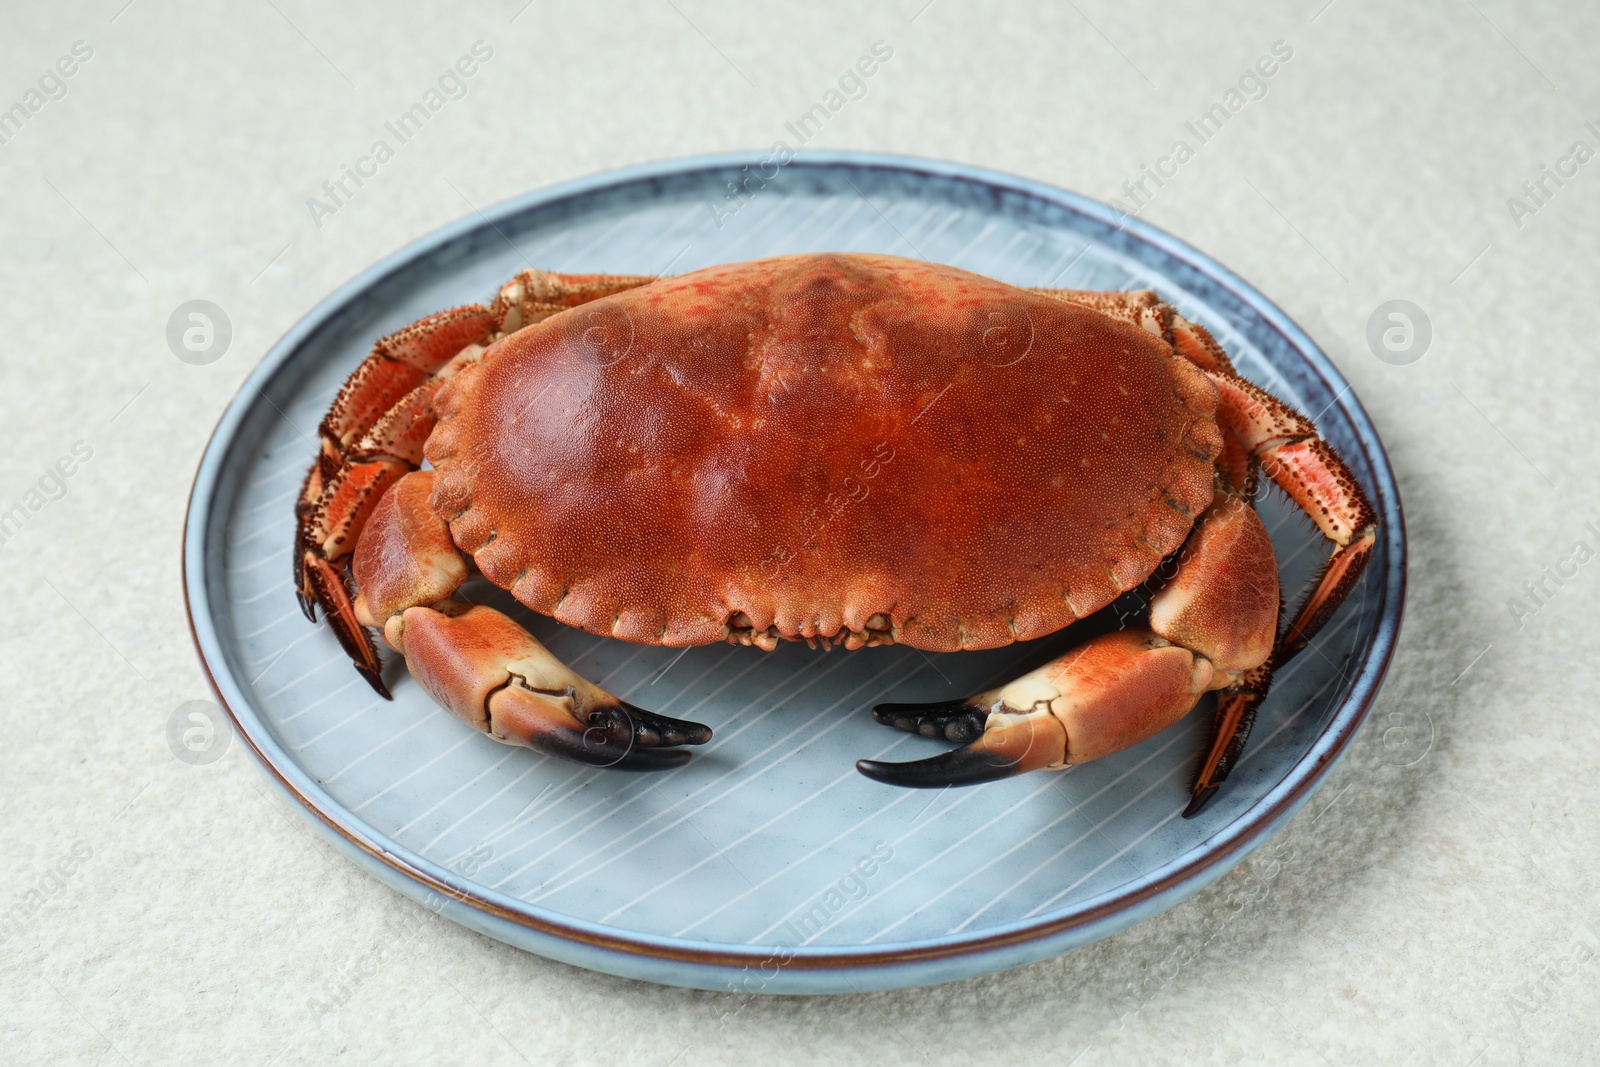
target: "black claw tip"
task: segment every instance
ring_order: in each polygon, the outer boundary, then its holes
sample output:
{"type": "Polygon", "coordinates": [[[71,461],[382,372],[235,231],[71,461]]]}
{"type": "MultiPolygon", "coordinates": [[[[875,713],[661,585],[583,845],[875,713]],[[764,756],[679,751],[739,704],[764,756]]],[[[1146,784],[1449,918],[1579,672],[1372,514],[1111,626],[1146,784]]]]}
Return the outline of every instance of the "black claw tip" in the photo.
{"type": "Polygon", "coordinates": [[[317,604],[306,571],[306,552],[301,541],[297,540],[293,561],[293,583],[300,608],[308,621],[315,623],[317,604]]]}
{"type": "Polygon", "coordinates": [[[641,771],[669,769],[687,763],[691,756],[686,750],[648,747],[636,740],[633,723],[619,707],[593,710],[587,718],[587,728],[580,730],[559,730],[537,735],[528,742],[530,747],[565,760],[594,767],[641,771]]]}
{"type": "Polygon", "coordinates": [[[375,691],[385,700],[393,700],[392,695],[378,672],[358,662],[355,667],[362,677],[366,679],[375,691]]]}
{"type": "Polygon", "coordinates": [[[689,752],[681,749],[635,748],[618,760],[605,766],[620,770],[642,772],[672,769],[688,763],[692,757],[689,752]]]}
{"type": "Polygon", "coordinates": [[[938,788],[979,784],[1011,777],[1019,773],[1017,762],[986,751],[963,748],[922,760],[899,763],[890,763],[873,760],[858,760],[856,766],[858,771],[869,778],[889,785],[912,788],[938,788]]]}
{"type": "Polygon", "coordinates": [[[639,745],[648,747],[704,744],[711,739],[712,729],[702,724],[658,714],[624,701],[619,701],[620,707],[633,725],[635,742],[639,745]]]}
{"type": "Polygon", "coordinates": [[[1187,819],[1196,815],[1205,807],[1212,797],[1219,789],[1218,785],[1214,784],[1197,790],[1193,795],[1189,803],[1183,812],[1182,817],[1187,819]]]}
{"type": "Polygon", "coordinates": [[[659,715],[620,701],[616,704],[598,706],[588,710],[583,730],[557,731],[538,737],[531,746],[561,758],[592,766],[634,771],[664,770],[681,766],[691,759],[689,751],[666,746],[703,743],[711,738],[710,727],[659,715]]]}

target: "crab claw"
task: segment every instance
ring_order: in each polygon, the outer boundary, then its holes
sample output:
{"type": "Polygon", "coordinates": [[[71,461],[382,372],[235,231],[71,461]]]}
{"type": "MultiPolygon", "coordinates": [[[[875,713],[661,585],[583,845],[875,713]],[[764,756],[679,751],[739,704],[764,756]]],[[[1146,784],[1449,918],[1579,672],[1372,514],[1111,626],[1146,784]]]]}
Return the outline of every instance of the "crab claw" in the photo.
{"type": "Polygon", "coordinates": [[[997,689],[966,700],[939,704],[886,704],[873,709],[878,722],[927,736],[959,741],[976,734],[976,740],[962,748],[918,761],[900,763],[860,760],[856,765],[861,774],[885,784],[915,788],[939,788],[955,785],[971,785],[998,780],[1037,769],[1063,766],[1066,753],[1067,732],[1046,706],[1018,713],[1007,705],[997,689]]]}
{"type": "Polygon", "coordinates": [[[668,769],[689,762],[689,752],[669,746],[704,743],[710,736],[710,729],[700,724],[656,715],[605,694],[599,699],[581,698],[571,690],[560,692],[530,691],[515,680],[489,698],[489,733],[499,741],[524,745],[571,762],[628,770],[668,769]]]}
{"type": "Polygon", "coordinates": [[[927,788],[984,783],[1039,769],[1055,769],[1108,755],[1154,735],[1184,716],[1213,680],[1210,662],[1140,626],[1096,637],[1010,683],[963,700],[939,704],[887,704],[875,708],[877,721],[926,736],[956,740],[981,725],[981,734],[964,748],[911,763],[857,762],[860,773],[890,785],[927,788]]]}
{"type": "Polygon", "coordinates": [[[689,753],[671,746],[702,744],[711,738],[710,727],[649,712],[616,697],[566,667],[515,621],[492,608],[448,603],[432,608],[412,606],[385,626],[385,638],[404,653],[411,672],[434,699],[471,725],[504,743],[525,746],[572,762],[631,770],[666,769],[688,762],[689,753]]]}

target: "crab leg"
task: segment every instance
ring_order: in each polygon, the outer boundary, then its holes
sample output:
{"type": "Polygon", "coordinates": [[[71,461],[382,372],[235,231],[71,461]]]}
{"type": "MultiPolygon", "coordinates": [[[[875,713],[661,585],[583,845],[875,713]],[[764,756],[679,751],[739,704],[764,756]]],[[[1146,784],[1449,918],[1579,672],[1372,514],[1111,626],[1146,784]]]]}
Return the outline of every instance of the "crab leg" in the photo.
{"type": "Polygon", "coordinates": [[[1214,740],[1194,781],[1192,802],[1185,815],[1193,815],[1215,791],[1237,761],[1273,673],[1304,648],[1334,614],[1358,582],[1376,544],[1376,515],[1352,473],[1329,445],[1318,437],[1312,421],[1263,389],[1238,375],[1220,344],[1203,327],[1190,322],[1148,290],[1124,292],[1038,290],[1056,298],[1092,307],[1162,337],[1182,356],[1205,372],[1217,387],[1224,444],[1218,467],[1242,497],[1253,498],[1257,470],[1262,470],[1314,520],[1334,549],[1280,638],[1270,660],[1247,674],[1219,699],[1214,740]]]}
{"type": "Polygon", "coordinates": [[[320,427],[320,454],[306,478],[296,509],[298,525],[294,551],[294,582],[301,609],[314,622],[319,604],[356,668],[382,696],[390,696],[380,676],[381,662],[377,648],[358,620],[347,572],[348,560],[379,500],[402,476],[422,465],[424,445],[436,422],[432,399],[443,383],[498,338],[583,303],[650,282],[647,276],[555,274],[528,270],[503,286],[492,306],[469,305],[432,315],[380,340],[341,389],[320,427]]]}
{"type": "Polygon", "coordinates": [[[1326,623],[1354,586],[1369,559],[1376,542],[1376,515],[1350,470],[1326,442],[1319,438],[1311,421],[1264,390],[1232,373],[1209,373],[1220,392],[1219,420],[1241,441],[1266,474],[1308,514],[1335,548],[1281,639],[1277,665],[1304,648],[1314,634],[1326,623]]]}
{"type": "Polygon", "coordinates": [[[1248,501],[1224,487],[1201,517],[1180,553],[1177,570],[1152,599],[1149,624],[1095,637],[1015,681],[963,700],[937,704],[884,704],[873,710],[878,722],[955,741],[982,730],[967,747],[913,763],[891,764],[865,760],[856,765],[867,776],[896,786],[933,787],[984,782],[1042,768],[1057,768],[1101,758],[1146,739],[1185,716],[1205,691],[1234,688],[1270,657],[1280,599],[1270,537],[1248,501]]]}
{"type": "Polygon", "coordinates": [[[688,761],[689,754],[672,746],[705,743],[712,731],[700,724],[657,715],[617,698],[564,665],[519,624],[499,611],[453,599],[468,574],[467,561],[453,543],[447,524],[431,508],[432,470],[407,473],[378,501],[354,554],[353,571],[360,594],[353,609],[361,624],[380,628],[387,643],[404,654],[410,672],[434,699],[468,724],[504,743],[523,746],[578,763],[643,770],[673,767],[688,761]]]}
{"type": "Polygon", "coordinates": [[[321,454],[309,473],[296,509],[299,520],[294,557],[296,593],[303,611],[313,622],[318,604],[358,670],[381,695],[389,696],[380,675],[377,647],[356,620],[345,564],[374,508],[391,485],[422,462],[422,444],[433,427],[432,394],[456,367],[480,354],[493,329],[492,311],[476,305],[438,314],[381,340],[341,390],[321,426],[321,454]]]}
{"type": "MultiPolygon", "coordinates": [[[[1334,548],[1277,643],[1272,656],[1219,703],[1213,742],[1196,776],[1186,816],[1199,811],[1235,765],[1254,720],[1257,707],[1266,694],[1273,672],[1298,654],[1335,613],[1360,579],[1376,544],[1376,515],[1353,475],[1329,445],[1317,435],[1311,420],[1227,368],[1206,370],[1219,389],[1219,418],[1232,438],[1240,442],[1252,460],[1310,516],[1334,548]]],[[[1209,339],[1198,326],[1185,326],[1209,339]]]]}
{"type": "Polygon", "coordinates": [[[1219,467],[1244,497],[1254,498],[1257,470],[1264,470],[1317,524],[1334,549],[1278,641],[1270,660],[1249,672],[1219,698],[1213,741],[1194,780],[1187,816],[1197,813],[1236,764],[1275,670],[1293,658],[1330,619],[1358,582],[1376,543],[1376,515],[1352,473],[1328,444],[1319,438],[1311,420],[1236,373],[1224,351],[1209,332],[1145,292],[1124,294],[1076,294],[1071,298],[1108,303],[1102,310],[1123,316],[1164,337],[1176,351],[1207,374],[1219,390],[1219,419],[1225,432],[1219,467]]]}

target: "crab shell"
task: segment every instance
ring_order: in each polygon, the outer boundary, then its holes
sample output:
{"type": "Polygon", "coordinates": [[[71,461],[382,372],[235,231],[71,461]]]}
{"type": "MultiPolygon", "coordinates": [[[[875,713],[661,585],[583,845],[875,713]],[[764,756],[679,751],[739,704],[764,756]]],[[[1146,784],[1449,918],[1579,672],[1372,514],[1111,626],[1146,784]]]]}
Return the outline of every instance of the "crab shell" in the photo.
{"type": "Polygon", "coordinates": [[[533,609],[590,632],[642,643],[685,646],[730,639],[772,647],[780,637],[857,646],[895,641],[931,651],[986,648],[1045,635],[1092,613],[1145,579],[1184,539],[1213,496],[1214,461],[1221,448],[1215,386],[1159,337],[1091,309],[946,266],[886,256],[801,255],[713,267],[593,301],[505,337],[443,387],[425,455],[438,470],[431,505],[484,575],[533,609]]]}

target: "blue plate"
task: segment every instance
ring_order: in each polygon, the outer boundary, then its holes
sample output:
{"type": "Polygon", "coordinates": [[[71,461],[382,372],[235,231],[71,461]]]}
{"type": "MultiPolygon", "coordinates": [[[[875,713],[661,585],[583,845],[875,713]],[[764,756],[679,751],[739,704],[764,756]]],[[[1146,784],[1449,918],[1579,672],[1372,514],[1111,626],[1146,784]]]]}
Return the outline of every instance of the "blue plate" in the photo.
{"type": "MultiPolygon", "coordinates": [[[[761,155],[702,157],[617,171],[541,190],[452,224],[390,256],[331,295],[274,346],[224,414],[200,466],[186,522],[184,576],[198,651],[248,750],[337,847],[388,885],[467,926],[542,955],[623,976],[692,987],[774,993],[839,993],[937,983],[1033,962],[1110,935],[1177,903],[1236,865],[1303,804],[1347,748],[1376,694],[1396,641],[1404,593],[1405,541],[1396,484],[1374,429],[1344,380],[1303,330],[1233,273],[1173,237],[1088,199],[1034,182],[954,164],[856,153],[803,154],[783,167],[761,155]],[[1241,765],[1199,818],[1179,818],[1209,723],[1209,704],[1162,734],[1112,757],[1067,771],[939,792],[896,790],[858,775],[856,758],[912,759],[949,746],[879,727],[866,712],[875,702],[961,696],[1009,677],[1083,638],[1083,628],[991,652],[928,655],[906,647],[823,653],[795,644],[771,653],[721,646],[676,651],[596,638],[509,606],[566,661],[626,700],[714,726],[715,737],[684,769],[642,776],[580,768],[494,743],[443,712],[400,670],[392,703],[378,700],[350,666],[329,629],[301,617],[289,578],[293,501],[314,452],[315,428],[338,387],[378,337],[439,308],[487,300],[499,284],[530,264],[566,272],[671,273],[760,256],[818,250],[882,251],[948,263],[1024,286],[1155,289],[1218,337],[1246,375],[1311,414],[1369,491],[1382,518],[1381,542],[1361,584],[1315,645],[1277,677],[1241,765]]],[[[1300,589],[1325,548],[1275,491],[1262,500],[1288,590],[1300,589]]]]}

